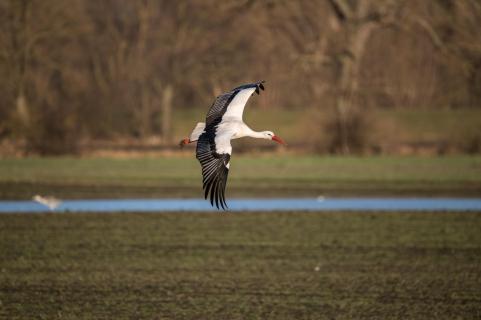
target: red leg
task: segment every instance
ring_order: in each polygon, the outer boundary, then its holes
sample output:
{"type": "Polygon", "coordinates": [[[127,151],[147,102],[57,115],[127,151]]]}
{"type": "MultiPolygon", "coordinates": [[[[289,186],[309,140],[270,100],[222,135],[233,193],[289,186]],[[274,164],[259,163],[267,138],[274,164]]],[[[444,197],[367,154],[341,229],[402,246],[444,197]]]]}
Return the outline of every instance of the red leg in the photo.
{"type": "Polygon", "coordinates": [[[189,138],[185,138],[181,140],[179,144],[179,145],[181,148],[185,146],[184,145],[191,143],[191,142],[189,138]]]}

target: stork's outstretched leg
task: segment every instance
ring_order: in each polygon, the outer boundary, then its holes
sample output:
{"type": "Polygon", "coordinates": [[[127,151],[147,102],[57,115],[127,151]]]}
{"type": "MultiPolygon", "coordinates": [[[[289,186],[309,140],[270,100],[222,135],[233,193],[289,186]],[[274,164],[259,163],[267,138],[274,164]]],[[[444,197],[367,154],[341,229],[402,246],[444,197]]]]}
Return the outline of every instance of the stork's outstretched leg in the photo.
{"type": "Polygon", "coordinates": [[[185,138],[180,141],[179,145],[181,148],[185,146],[187,144],[189,144],[197,141],[200,136],[204,131],[205,127],[205,123],[197,123],[197,124],[188,138],[185,138]]]}
{"type": "Polygon", "coordinates": [[[192,141],[188,138],[185,138],[181,140],[179,144],[180,147],[182,148],[187,144],[194,142],[192,141]]]}

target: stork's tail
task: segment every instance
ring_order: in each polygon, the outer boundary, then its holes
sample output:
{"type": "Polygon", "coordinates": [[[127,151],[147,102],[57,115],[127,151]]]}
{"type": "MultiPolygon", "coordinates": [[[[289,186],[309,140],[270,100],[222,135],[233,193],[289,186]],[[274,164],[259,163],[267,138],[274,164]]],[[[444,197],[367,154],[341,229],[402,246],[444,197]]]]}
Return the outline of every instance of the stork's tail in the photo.
{"type": "Polygon", "coordinates": [[[197,124],[193,130],[189,138],[190,140],[190,142],[194,142],[198,140],[201,134],[204,133],[205,127],[205,123],[199,122],[201,123],[197,123],[197,124]]]}

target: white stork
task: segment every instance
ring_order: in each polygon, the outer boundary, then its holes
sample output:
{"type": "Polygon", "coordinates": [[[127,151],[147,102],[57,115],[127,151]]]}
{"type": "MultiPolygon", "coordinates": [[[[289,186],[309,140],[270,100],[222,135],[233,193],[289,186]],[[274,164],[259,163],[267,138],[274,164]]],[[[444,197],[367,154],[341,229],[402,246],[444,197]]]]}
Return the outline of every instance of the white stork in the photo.
{"type": "Polygon", "coordinates": [[[286,144],[282,139],[270,131],[257,132],[248,127],[243,121],[242,117],[245,105],[254,92],[260,94],[260,89],[264,90],[264,81],[243,85],[221,95],[216,98],[207,114],[205,123],[197,123],[189,138],[184,139],[180,142],[180,146],[197,141],[196,156],[200,163],[202,168],[203,182],[203,188],[205,192],[205,200],[210,195],[211,206],[216,206],[219,210],[219,205],[225,210],[227,206],[225,199],[225,191],[232,150],[230,140],[245,137],[249,137],[272,140],[284,145],[286,144]]]}

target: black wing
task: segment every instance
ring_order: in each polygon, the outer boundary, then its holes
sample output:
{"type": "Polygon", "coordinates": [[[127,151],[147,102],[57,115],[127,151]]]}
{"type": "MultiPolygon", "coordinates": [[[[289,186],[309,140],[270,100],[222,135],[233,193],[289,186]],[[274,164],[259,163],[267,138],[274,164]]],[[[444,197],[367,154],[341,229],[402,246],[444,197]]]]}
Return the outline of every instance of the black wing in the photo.
{"type": "Polygon", "coordinates": [[[260,89],[264,91],[264,87],[263,83],[266,81],[262,81],[243,85],[233,89],[230,91],[222,94],[216,98],[208,112],[206,118],[206,127],[218,120],[219,122],[221,117],[226,113],[227,109],[232,101],[236,96],[240,92],[245,89],[255,88],[255,92],[259,95],[260,89]]]}
{"type": "Polygon", "coordinates": [[[214,206],[214,201],[217,208],[219,208],[219,203],[224,211],[227,207],[225,200],[225,191],[229,169],[230,153],[217,153],[215,147],[215,128],[208,129],[200,136],[197,143],[196,156],[202,166],[203,184],[203,188],[205,192],[205,200],[210,193],[210,201],[212,206],[214,206]]]}

